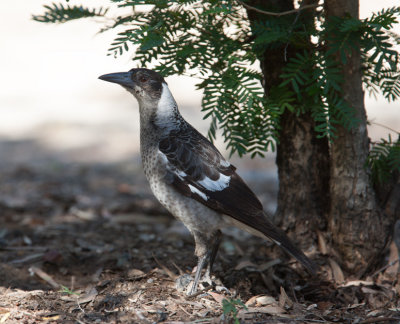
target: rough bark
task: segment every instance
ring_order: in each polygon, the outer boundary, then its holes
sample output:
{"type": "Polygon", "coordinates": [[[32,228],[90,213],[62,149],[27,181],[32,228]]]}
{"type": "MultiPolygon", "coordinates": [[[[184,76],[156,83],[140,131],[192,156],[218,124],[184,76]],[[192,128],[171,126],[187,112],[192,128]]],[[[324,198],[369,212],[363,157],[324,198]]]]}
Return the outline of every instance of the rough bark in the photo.
{"type": "MultiPolygon", "coordinates": [[[[364,103],[364,96],[362,85],[361,57],[359,50],[353,50],[348,55],[346,64],[342,64],[339,57],[336,58],[341,69],[344,80],[342,87],[342,94],[347,103],[354,109],[355,115],[360,121],[358,125],[350,130],[344,127],[338,126],[336,133],[337,138],[331,144],[331,165],[330,184],[331,206],[329,218],[329,229],[332,235],[333,244],[340,256],[340,260],[345,268],[354,273],[363,272],[370,263],[378,261],[377,257],[385,246],[389,235],[388,223],[379,207],[365,164],[369,149],[369,142],[366,124],[366,115],[364,103]]],[[[325,7],[327,20],[332,16],[343,17],[347,15],[358,18],[358,0],[325,0],[325,7]]]]}
{"type": "Polygon", "coordinates": [[[316,229],[325,230],[327,216],[329,209],[329,150],[326,138],[317,140],[314,129],[315,124],[309,113],[298,116],[286,112],[281,119],[281,130],[279,136],[280,143],[277,148],[277,163],[279,170],[279,187],[277,216],[281,219],[283,227],[303,238],[301,239],[307,246],[315,239],[316,229]]]}
{"type": "MultiPolygon", "coordinates": [[[[281,117],[280,121],[279,142],[277,146],[277,161],[279,180],[278,207],[275,217],[275,221],[285,228],[291,236],[296,235],[296,240],[304,246],[309,246],[315,238],[316,233],[315,228],[325,228],[329,202],[329,160],[328,143],[326,139],[317,139],[314,129],[315,124],[310,113],[307,112],[299,115],[286,111],[281,117]]],[[[279,85],[282,81],[280,77],[283,67],[288,63],[285,59],[285,44],[267,49],[260,58],[262,71],[264,76],[264,85],[266,96],[272,87],[279,85]]],[[[294,9],[293,0],[259,0],[246,3],[258,8],[278,12],[294,9]]],[[[304,24],[313,23],[312,10],[306,10],[297,18],[304,24]]],[[[248,16],[251,23],[259,20],[264,20],[269,17],[248,9],[248,16]]],[[[297,49],[290,45],[286,49],[287,60],[295,54],[297,49]]],[[[295,20],[295,15],[283,16],[279,19],[287,19],[291,22],[295,20]]]]}

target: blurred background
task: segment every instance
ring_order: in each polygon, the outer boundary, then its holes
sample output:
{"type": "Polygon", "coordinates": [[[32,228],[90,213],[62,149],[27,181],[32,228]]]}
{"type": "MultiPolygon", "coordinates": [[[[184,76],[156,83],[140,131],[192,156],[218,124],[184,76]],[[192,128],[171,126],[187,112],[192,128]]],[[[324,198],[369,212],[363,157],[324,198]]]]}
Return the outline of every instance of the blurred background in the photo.
{"type": "MultiPolygon", "coordinates": [[[[100,25],[94,20],[81,20],[58,25],[38,23],[31,19],[31,14],[43,14],[43,5],[52,3],[49,1],[38,1],[22,0],[2,2],[0,13],[1,39],[2,49],[0,53],[1,71],[0,106],[0,163],[26,164],[37,163],[47,159],[61,160],[67,162],[96,162],[107,163],[136,159],[139,146],[139,130],[137,104],[133,97],[118,86],[98,80],[98,76],[105,73],[130,70],[133,66],[130,55],[115,58],[107,55],[107,49],[115,36],[115,30],[97,35],[100,25]]],[[[170,77],[167,81],[179,105],[183,115],[204,134],[208,128],[208,121],[204,121],[200,110],[201,92],[195,90],[196,80],[185,77],[170,77]]],[[[382,98],[374,99],[366,95],[366,104],[369,120],[373,123],[369,129],[370,136],[374,141],[387,136],[388,130],[381,124],[400,132],[400,102],[388,103],[382,98]]],[[[398,0],[385,0],[377,1],[361,0],[361,17],[369,16],[371,12],[387,7],[398,5],[398,0]]],[[[238,163],[243,164],[251,169],[262,167],[275,172],[272,153],[267,161],[246,159],[238,163]]],[[[102,0],[87,0],[83,1],[70,1],[70,5],[83,3],[87,6],[108,6],[110,2],[102,0]]],[[[223,150],[225,145],[220,137],[217,143],[218,147],[223,150]]],[[[396,31],[400,32],[398,25],[396,31]]]]}

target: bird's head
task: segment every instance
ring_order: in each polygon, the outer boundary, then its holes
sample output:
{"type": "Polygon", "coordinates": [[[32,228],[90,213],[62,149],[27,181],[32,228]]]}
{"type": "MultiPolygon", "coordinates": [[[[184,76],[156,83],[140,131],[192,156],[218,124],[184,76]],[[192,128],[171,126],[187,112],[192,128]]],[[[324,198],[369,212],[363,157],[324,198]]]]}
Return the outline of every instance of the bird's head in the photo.
{"type": "Polygon", "coordinates": [[[146,122],[151,121],[161,128],[169,130],[177,127],[181,121],[181,117],[178,110],[177,105],[163,77],[158,72],[143,68],[134,68],[127,72],[121,72],[102,75],[98,79],[119,84],[134,95],[139,102],[141,121],[146,122]]]}
{"type": "Polygon", "coordinates": [[[163,88],[163,84],[166,85],[164,78],[158,73],[154,71],[148,69],[142,68],[134,68],[127,72],[122,72],[106,74],[99,77],[99,79],[110,82],[119,84],[134,95],[139,102],[139,103],[146,102],[158,102],[162,96],[163,88]]]}

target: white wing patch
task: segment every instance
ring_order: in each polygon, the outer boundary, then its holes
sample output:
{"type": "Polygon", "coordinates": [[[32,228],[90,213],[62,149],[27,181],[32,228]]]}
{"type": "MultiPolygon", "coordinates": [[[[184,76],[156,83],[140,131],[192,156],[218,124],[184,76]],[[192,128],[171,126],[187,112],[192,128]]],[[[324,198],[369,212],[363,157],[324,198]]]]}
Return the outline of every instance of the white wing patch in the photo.
{"type": "Polygon", "coordinates": [[[175,170],[175,172],[180,178],[184,178],[188,175],[186,173],[180,170],[175,170]]]}
{"type": "Polygon", "coordinates": [[[225,160],[221,159],[220,162],[221,165],[225,167],[229,167],[231,165],[230,162],[229,162],[225,160]]]}
{"type": "Polygon", "coordinates": [[[210,178],[206,177],[202,180],[197,182],[206,189],[210,191],[220,191],[224,189],[229,186],[229,184],[231,177],[220,173],[220,176],[218,180],[211,180],[210,178]]]}
{"type": "Polygon", "coordinates": [[[279,241],[275,240],[272,239],[273,242],[279,246],[281,246],[281,243],[279,241]]]}
{"type": "Polygon", "coordinates": [[[199,190],[195,187],[189,184],[190,185],[188,185],[192,193],[194,193],[198,195],[206,201],[208,200],[208,196],[199,190]]]}

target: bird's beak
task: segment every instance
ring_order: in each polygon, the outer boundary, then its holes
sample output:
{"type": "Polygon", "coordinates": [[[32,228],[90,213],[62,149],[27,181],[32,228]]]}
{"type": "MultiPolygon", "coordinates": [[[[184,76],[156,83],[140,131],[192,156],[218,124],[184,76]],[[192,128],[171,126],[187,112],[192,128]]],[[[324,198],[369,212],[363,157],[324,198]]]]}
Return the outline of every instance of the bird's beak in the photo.
{"type": "Polygon", "coordinates": [[[120,85],[127,88],[133,89],[134,84],[131,78],[131,72],[120,72],[116,73],[112,73],[99,76],[99,79],[110,82],[119,84],[120,85]]]}

